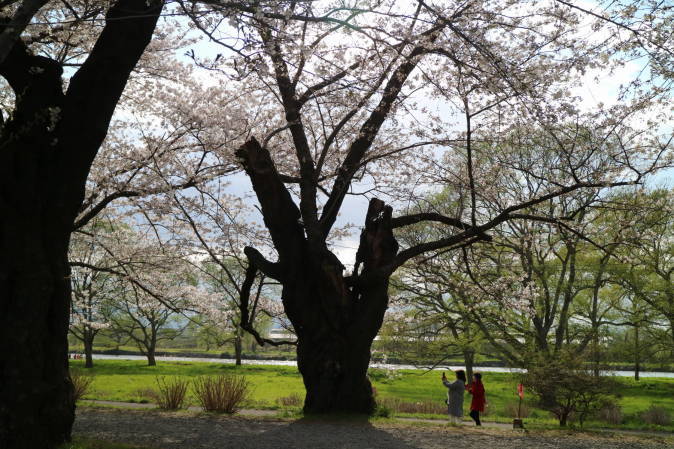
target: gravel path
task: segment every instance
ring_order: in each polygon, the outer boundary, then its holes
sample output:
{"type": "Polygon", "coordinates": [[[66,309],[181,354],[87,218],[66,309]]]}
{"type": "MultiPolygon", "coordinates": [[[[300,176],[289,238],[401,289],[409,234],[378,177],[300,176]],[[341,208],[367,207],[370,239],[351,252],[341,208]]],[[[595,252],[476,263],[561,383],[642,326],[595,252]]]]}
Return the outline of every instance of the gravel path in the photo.
{"type": "Polygon", "coordinates": [[[621,449],[672,448],[672,440],[652,439],[647,440],[626,436],[615,438],[575,433],[566,435],[556,432],[526,434],[494,429],[477,429],[473,427],[414,426],[398,424],[386,424],[351,421],[321,421],[302,419],[292,421],[246,417],[235,417],[184,413],[173,413],[132,410],[100,409],[83,407],[78,409],[74,432],[77,435],[162,449],[334,449],[442,449],[454,447],[465,449],[515,449],[526,448],[555,449],[585,449],[602,448],[621,449]]]}

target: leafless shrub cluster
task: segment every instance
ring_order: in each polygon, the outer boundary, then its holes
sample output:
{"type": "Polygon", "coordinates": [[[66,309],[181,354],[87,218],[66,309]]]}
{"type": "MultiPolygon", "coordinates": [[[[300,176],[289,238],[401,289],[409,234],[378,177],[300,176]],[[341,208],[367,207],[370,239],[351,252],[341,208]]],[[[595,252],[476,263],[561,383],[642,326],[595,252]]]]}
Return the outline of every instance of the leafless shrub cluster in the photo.
{"type": "Polygon", "coordinates": [[[83,396],[87,394],[90,389],[92,383],[94,379],[92,375],[83,373],[75,370],[71,370],[70,375],[71,380],[73,384],[73,393],[72,395],[75,402],[79,401],[83,396]]]}
{"type": "Polygon", "coordinates": [[[284,407],[300,407],[303,403],[303,399],[301,395],[297,393],[293,393],[288,396],[280,397],[277,400],[278,404],[284,407]]]}
{"type": "Polygon", "coordinates": [[[158,391],[155,391],[153,397],[159,408],[166,410],[176,410],[184,408],[186,395],[189,383],[188,381],[177,377],[169,378],[161,377],[157,377],[156,380],[158,391]]]}
{"type": "Polygon", "coordinates": [[[622,407],[614,402],[606,402],[598,412],[598,416],[600,420],[604,421],[611,424],[621,424],[623,420],[623,416],[622,407]]]}
{"type": "Polygon", "coordinates": [[[250,391],[249,383],[243,376],[229,375],[220,375],[218,376],[207,376],[199,377],[193,381],[193,387],[198,402],[205,411],[233,414],[241,408],[241,404],[247,399],[250,391]]]}
{"type": "Polygon", "coordinates": [[[651,405],[646,411],[642,412],[641,416],[644,421],[649,424],[664,425],[669,425],[672,421],[672,417],[670,412],[665,408],[661,406],[657,406],[651,405]]]}

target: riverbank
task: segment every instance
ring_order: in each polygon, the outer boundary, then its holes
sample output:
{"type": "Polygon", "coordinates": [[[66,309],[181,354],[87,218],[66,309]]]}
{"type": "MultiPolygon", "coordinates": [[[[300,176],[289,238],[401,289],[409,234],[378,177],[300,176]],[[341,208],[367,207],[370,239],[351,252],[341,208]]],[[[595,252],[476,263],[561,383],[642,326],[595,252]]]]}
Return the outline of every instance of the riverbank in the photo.
{"type": "MultiPolygon", "coordinates": [[[[225,364],[234,364],[236,360],[220,357],[208,357],[201,355],[177,355],[180,353],[163,353],[157,352],[156,359],[161,361],[192,362],[201,362],[225,364]]],[[[94,351],[93,359],[106,360],[146,360],[145,356],[129,351],[110,350],[112,351],[94,351]]],[[[249,365],[292,366],[297,366],[296,359],[270,359],[261,357],[256,359],[242,359],[242,364],[249,365]]],[[[371,368],[395,370],[427,370],[429,368],[412,365],[389,363],[383,363],[374,361],[369,364],[371,368]]],[[[524,370],[502,366],[479,365],[473,368],[477,371],[499,373],[518,373],[524,370]]],[[[674,378],[674,372],[662,371],[640,371],[640,376],[646,378],[660,377],[669,378],[674,378]]],[[[634,377],[634,371],[613,369],[604,371],[605,374],[623,377],[634,377]]],[[[432,368],[436,370],[455,370],[465,368],[460,365],[439,365],[432,368]]],[[[72,352],[70,356],[80,353],[72,352]]]]}

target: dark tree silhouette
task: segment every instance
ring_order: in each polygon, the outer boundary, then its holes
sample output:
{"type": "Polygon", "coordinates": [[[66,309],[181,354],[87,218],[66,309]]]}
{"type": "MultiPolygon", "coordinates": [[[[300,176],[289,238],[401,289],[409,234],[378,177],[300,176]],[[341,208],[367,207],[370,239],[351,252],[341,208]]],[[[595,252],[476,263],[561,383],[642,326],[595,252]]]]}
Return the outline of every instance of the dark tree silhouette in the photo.
{"type": "MultiPolygon", "coordinates": [[[[82,204],[87,176],[92,162],[107,132],[111,117],[130,74],[150,40],[164,1],[118,0],[107,12],[106,23],[89,55],[71,79],[64,92],[61,65],[55,60],[32,54],[21,40],[16,41],[0,66],[0,74],[10,85],[16,96],[15,111],[0,131],[0,323],[0,447],[8,449],[25,448],[52,448],[70,439],[75,407],[72,398],[72,385],[68,374],[67,339],[71,294],[67,253],[73,223],[82,204]]],[[[4,20],[0,27],[3,31],[9,20],[4,20]]]]}

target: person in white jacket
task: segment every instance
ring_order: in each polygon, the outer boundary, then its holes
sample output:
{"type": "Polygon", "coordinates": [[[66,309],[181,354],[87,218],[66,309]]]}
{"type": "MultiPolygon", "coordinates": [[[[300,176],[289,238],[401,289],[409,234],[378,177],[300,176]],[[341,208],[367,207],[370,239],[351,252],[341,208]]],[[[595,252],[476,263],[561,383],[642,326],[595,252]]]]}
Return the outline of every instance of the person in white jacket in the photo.
{"type": "Polygon", "coordinates": [[[444,372],[442,374],[442,382],[448,389],[447,399],[448,413],[450,421],[455,424],[460,424],[463,413],[463,402],[466,378],[464,370],[457,370],[455,373],[457,379],[453,382],[449,382],[444,372]]]}

